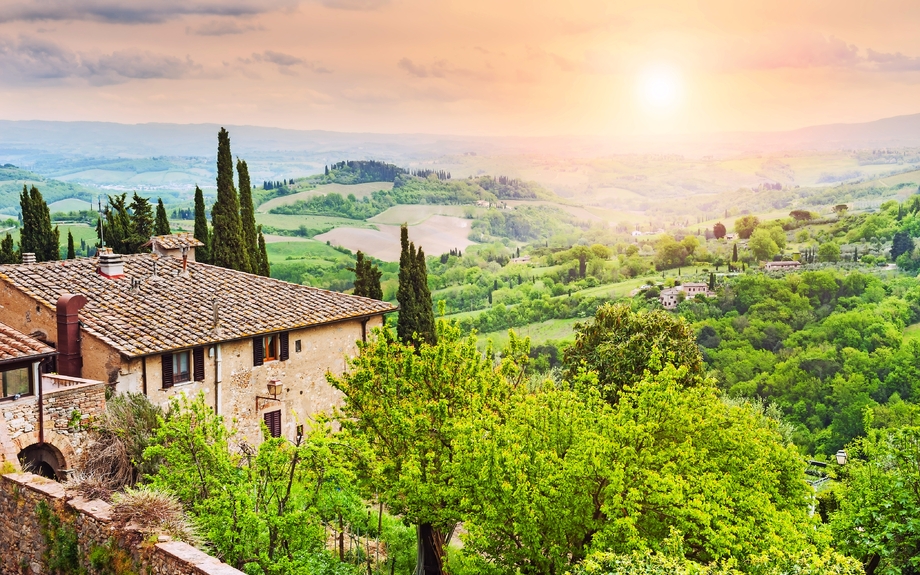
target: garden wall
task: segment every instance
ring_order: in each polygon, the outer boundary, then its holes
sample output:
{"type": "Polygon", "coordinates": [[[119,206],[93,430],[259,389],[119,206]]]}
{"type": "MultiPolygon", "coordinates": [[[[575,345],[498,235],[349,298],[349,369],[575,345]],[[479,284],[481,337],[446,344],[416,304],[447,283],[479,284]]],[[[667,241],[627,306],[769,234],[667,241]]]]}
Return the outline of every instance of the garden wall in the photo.
{"type": "Polygon", "coordinates": [[[109,504],[100,500],[87,501],[66,492],[62,485],[52,480],[28,473],[14,473],[0,477],[0,551],[0,574],[16,574],[85,573],[89,575],[104,575],[112,573],[123,575],[243,575],[239,571],[187,544],[162,535],[142,533],[130,525],[119,525],[111,520],[109,504]]]}

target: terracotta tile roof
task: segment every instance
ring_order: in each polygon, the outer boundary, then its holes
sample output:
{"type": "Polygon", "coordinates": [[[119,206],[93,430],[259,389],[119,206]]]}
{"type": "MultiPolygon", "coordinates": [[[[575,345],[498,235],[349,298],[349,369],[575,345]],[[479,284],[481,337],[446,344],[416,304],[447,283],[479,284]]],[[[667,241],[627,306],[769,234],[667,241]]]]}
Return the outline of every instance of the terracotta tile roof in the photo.
{"type": "Polygon", "coordinates": [[[51,355],[57,352],[53,348],[36,339],[21,332],[5,324],[0,323],[0,363],[6,363],[11,361],[24,359],[30,357],[51,355]]]}
{"type": "Polygon", "coordinates": [[[153,236],[148,242],[144,244],[144,247],[151,246],[154,242],[162,249],[168,250],[177,249],[184,247],[198,247],[206,245],[188,232],[174,234],[168,235],[153,236]]]}
{"type": "Polygon", "coordinates": [[[138,254],[123,256],[125,276],[119,279],[108,279],[96,273],[96,257],[56,262],[0,266],[0,280],[10,283],[54,312],[58,298],[65,293],[83,294],[89,300],[79,315],[86,331],[106,342],[126,356],[138,356],[253,336],[258,334],[301,328],[352,318],[382,314],[397,309],[389,303],[310,287],[189,261],[186,275],[182,275],[182,260],[177,258],[138,254]],[[215,328],[215,303],[219,322],[215,328]]]}

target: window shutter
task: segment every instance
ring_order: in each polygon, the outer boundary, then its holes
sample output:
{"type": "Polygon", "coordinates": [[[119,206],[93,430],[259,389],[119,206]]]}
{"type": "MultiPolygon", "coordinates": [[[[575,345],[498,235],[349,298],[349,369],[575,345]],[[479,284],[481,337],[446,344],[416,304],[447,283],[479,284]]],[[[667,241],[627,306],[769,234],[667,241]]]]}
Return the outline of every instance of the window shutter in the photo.
{"type": "Polygon", "coordinates": [[[280,346],[280,353],[279,358],[282,362],[289,359],[289,332],[284,332],[279,334],[280,346]]]}
{"type": "Polygon", "coordinates": [[[174,382],[173,373],[173,355],[168,353],[162,355],[162,386],[164,389],[173,387],[174,382]]]}
{"type": "Polygon", "coordinates": [[[277,411],[267,412],[263,415],[264,421],[271,437],[281,437],[281,410],[275,410],[277,411]]]}
{"type": "Polygon", "coordinates": [[[264,361],[264,339],[261,336],[253,338],[253,366],[259,366],[263,365],[264,361]]]}
{"type": "Polygon", "coordinates": [[[193,349],[193,377],[194,381],[204,381],[205,377],[204,358],[204,347],[198,347],[193,349]]]}

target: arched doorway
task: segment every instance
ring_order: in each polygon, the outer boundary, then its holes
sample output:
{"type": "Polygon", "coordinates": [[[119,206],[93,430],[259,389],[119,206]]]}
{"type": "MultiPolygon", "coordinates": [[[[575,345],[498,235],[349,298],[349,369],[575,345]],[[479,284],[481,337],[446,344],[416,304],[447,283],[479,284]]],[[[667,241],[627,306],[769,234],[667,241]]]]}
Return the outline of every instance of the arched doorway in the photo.
{"type": "Polygon", "coordinates": [[[60,479],[59,472],[65,466],[63,454],[55,447],[47,442],[42,444],[33,444],[20,451],[18,457],[21,465],[24,471],[28,471],[52,479],[60,479]]]}

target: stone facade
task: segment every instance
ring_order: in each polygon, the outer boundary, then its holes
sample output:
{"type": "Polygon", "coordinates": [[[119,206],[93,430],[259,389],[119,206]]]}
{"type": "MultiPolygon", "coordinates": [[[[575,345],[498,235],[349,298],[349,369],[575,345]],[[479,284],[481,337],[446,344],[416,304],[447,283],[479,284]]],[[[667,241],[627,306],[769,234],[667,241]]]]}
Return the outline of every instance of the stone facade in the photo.
{"type": "MultiPolygon", "coordinates": [[[[100,417],[105,412],[105,387],[101,382],[53,375],[42,375],[43,400],[44,442],[55,448],[58,459],[55,468],[66,469],[77,463],[87,443],[87,424],[94,418],[100,417]]],[[[40,443],[38,398],[35,394],[0,404],[0,429],[0,462],[9,461],[14,467],[19,468],[17,454],[27,447],[40,443]]]]}
{"type": "Polygon", "coordinates": [[[76,550],[80,565],[72,566],[75,573],[80,566],[89,575],[96,575],[102,572],[115,572],[114,557],[131,563],[130,571],[152,575],[242,575],[242,573],[184,542],[172,541],[167,537],[142,533],[128,526],[119,525],[112,521],[109,504],[99,500],[87,501],[79,497],[71,497],[59,483],[26,472],[0,476],[0,573],[38,575],[50,573],[46,555],[47,545],[39,509],[46,507],[59,519],[63,528],[73,531],[76,536],[76,550]],[[88,558],[95,551],[98,569],[94,569],[88,558]]]}

